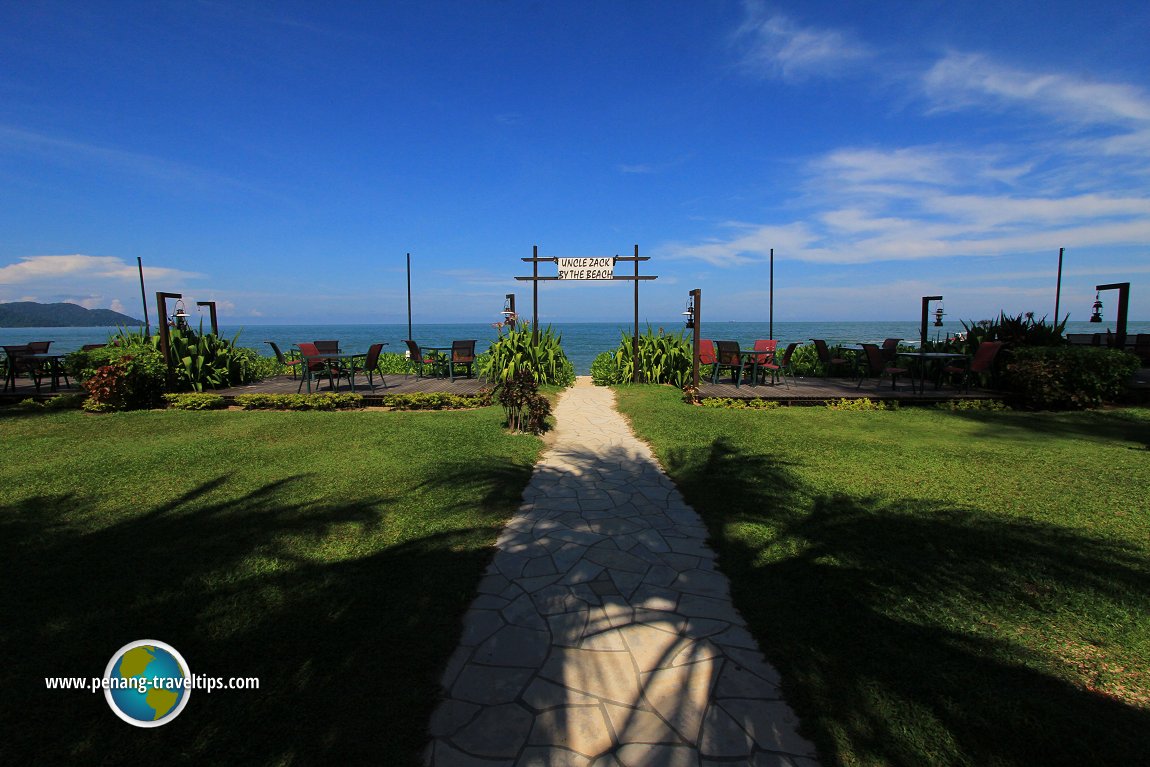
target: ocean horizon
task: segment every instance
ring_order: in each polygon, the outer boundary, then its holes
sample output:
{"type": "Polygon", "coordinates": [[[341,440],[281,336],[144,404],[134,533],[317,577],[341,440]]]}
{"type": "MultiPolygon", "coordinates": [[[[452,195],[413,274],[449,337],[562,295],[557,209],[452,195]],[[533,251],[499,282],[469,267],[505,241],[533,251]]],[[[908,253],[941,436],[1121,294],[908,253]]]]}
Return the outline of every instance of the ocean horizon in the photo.
{"type": "MultiPolygon", "coordinates": [[[[271,357],[270,347],[264,342],[270,339],[286,350],[299,341],[337,339],[346,352],[365,352],[372,343],[386,343],[385,351],[404,353],[408,324],[331,324],[311,323],[244,326],[222,323],[219,332],[228,340],[238,335],[237,344],[271,357]]],[[[890,336],[917,343],[920,330],[919,321],[857,321],[853,322],[774,322],[774,337],[782,344],[793,342],[807,343],[814,338],[826,339],[829,343],[880,342],[890,336]]],[[[633,325],[624,322],[572,323],[551,323],[551,328],[561,336],[564,350],[580,376],[588,374],[593,360],[599,353],[617,349],[625,333],[628,338],[633,334],[633,325]]],[[[52,352],[68,353],[90,343],[103,343],[118,332],[117,328],[99,327],[0,328],[0,344],[24,344],[31,341],[52,340],[52,352]]],[[[447,346],[455,339],[476,339],[478,350],[483,351],[497,338],[498,330],[490,323],[412,323],[412,333],[422,346],[447,346]]],[[[701,337],[716,340],[733,340],[748,348],[756,340],[770,337],[770,324],[766,322],[731,322],[704,322],[701,337]]],[[[1067,333],[1103,333],[1114,328],[1114,323],[1093,324],[1087,321],[1067,322],[1067,333]]],[[[640,323],[640,334],[650,327],[656,332],[689,333],[681,321],[640,323]]],[[[928,331],[931,341],[965,331],[961,322],[945,322],[942,327],[935,327],[932,321],[928,331]]],[[[1127,334],[1150,333],[1150,321],[1130,321],[1127,334]]]]}

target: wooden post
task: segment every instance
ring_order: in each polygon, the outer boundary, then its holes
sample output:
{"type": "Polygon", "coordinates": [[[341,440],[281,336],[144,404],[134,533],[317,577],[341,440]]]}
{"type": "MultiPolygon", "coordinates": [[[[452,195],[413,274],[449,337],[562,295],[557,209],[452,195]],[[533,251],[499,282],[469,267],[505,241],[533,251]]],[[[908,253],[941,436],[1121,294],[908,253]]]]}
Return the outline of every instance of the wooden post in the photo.
{"type": "Polygon", "coordinates": [[[1056,327],[1059,321],[1060,299],[1060,294],[1063,260],[1064,248],[1060,247],[1059,251],[1056,287],[1056,296],[1053,326],[1056,327]]]}
{"type": "Polygon", "coordinates": [[[533,290],[533,311],[532,334],[532,346],[538,345],[538,286],[539,282],[538,277],[538,245],[533,246],[533,280],[532,284],[533,290]]]}
{"type": "Polygon", "coordinates": [[[634,324],[633,347],[633,382],[638,383],[640,379],[639,372],[639,262],[639,249],[637,243],[634,247],[634,324]]]}
{"type": "Polygon", "coordinates": [[[1119,301],[1117,311],[1117,323],[1115,335],[1116,348],[1125,349],[1127,330],[1127,320],[1130,286],[1129,282],[1096,285],[1096,291],[1115,289],[1119,291],[1119,301]]]}
{"type": "Polygon", "coordinates": [[[166,365],[170,366],[169,354],[170,338],[167,320],[166,305],[166,299],[170,298],[178,300],[182,298],[182,294],[161,292],[157,292],[156,297],[158,317],[158,324],[160,335],[160,349],[166,365]]]}
{"type": "Polygon", "coordinates": [[[773,299],[774,277],[774,257],[773,248],[770,248],[770,255],[769,288],[769,332],[768,336],[771,340],[775,338],[773,331],[773,299]]]}
{"type": "Polygon", "coordinates": [[[142,261],[142,257],[137,257],[139,275],[141,292],[141,299],[144,311],[145,327],[145,339],[150,338],[150,326],[143,273],[142,261]]]}
{"type": "Polygon", "coordinates": [[[206,306],[209,308],[210,316],[210,323],[213,335],[219,336],[217,317],[216,302],[212,301],[197,301],[197,306],[206,306]]]}
{"type": "Polygon", "coordinates": [[[692,385],[696,391],[700,383],[700,336],[701,314],[701,289],[694,289],[690,292],[693,310],[693,343],[692,385]]]}
{"type": "Polygon", "coordinates": [[[943,296],[924,296],[922,299],[922,307],[919,352],[925,352],[926,348],[928,328],[929,302],[936,300],[940,301],[943,300],[943,296]]]}

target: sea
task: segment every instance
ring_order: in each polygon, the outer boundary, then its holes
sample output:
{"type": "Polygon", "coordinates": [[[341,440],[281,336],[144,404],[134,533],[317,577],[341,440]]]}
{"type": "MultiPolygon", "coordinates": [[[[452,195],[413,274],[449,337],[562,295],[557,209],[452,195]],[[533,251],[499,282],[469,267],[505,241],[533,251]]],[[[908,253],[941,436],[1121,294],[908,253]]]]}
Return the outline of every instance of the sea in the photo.
{"type": "MultiPolygon", "coordinates": [[[[238,345],[255,349],[269,357],[272,353],[264,341],[273,340],[284,350],[301,341],[338,340],[343,351],[354,353],[365,352],[372,343],[386,343],[385,351],[404,353],[408,329],[407,324],[357,324],[235,325],[221,324],[220,334],[229,339],[236,338],[238,345]]],[[[914,345],[919,338],[920,326],[918,321],[864,322],[777,322],[773,323],[774,337],[783,345],[792,342],[808,343],[810,339],[821,338],[832,344],[843,343],[881,342],[887,337],[898,337],[914,345]]],[[[629,323],[556,323],[551,326],[562,338],[563,349],[580,375],[588,374],[593,360],[600,352],[616,350],[624,336],[631,337],[634,327],[629,323]]],[[[23,344],[33,341],[51,340],[51,352],[67,353],[89,343],[104,343],[119,331],[115,328],[53,328],[0,328],[0,344],[23,344]]],[[[448,346],[455,339],[476,339],[478,350],[484,350],[497,336],[498,330],[489,323],[463,323],[459,324],[416,324],[411,327],[414,338],[421,346],[448,346]]],[[[700,328],[702,338],[736,341],[749,348],[755,340],[770,338],[771,326],[764,322],[713,322],[700,328]]],[[[1103,333],[1114,328],[1113,323],[1092,324],[1086,321],[1067,322],[1066,333],[1103,333]]],[[[941,327],[934,327],[933,320],[928,329],[930,340],[941,339],[965,331],[961,323],[946,323],[941,327]]],[[[640,334],[650,327],[654,332],[689,333],[680,320],[663,324],[640,324],[640,334]]],[[[1150,333],[1150,322],[1128,322],[1127,334],[1150,333]]]]}

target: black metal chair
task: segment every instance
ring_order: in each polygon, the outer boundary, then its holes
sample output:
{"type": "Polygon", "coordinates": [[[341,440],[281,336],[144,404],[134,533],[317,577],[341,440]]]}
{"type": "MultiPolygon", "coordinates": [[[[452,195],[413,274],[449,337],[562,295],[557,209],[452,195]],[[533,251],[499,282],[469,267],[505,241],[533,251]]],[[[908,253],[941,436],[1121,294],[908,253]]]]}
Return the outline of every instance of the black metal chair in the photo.
{"type": "Polygon", "coordinates": [[[716,374],[716,380],[721,369],[728,369],[732,371],[733,381],[736,387],[740,385],[744,370],[753,369],[754,361],[750,359],[744,361],[738,343],[734,341],[716,341],[717,353],[716,374]]]}
{"type": "Polygon", "coordinates": [[[373,378],[375,374],[379,374],[384,388],[388,388],[384,375],[378,370],[379,358],[383,347],[386,343],[377,343],[370,346],[362,366],[354,369],[367,373],[369,383],[369,387],[374,390],[375,387],[373,378]]]}
{"type": "Polygon", "coordinates": [[[275,342],[265,339],[264,343],[270,345],[274,353],[278,363],[281,367],[288,368],[294,380],[297,375],[297,367],[301,365],[301,361],[297,358],[293,359],[284,354],[275,342]]]}
{"type": "Polygon", "coordinates": [[[440,358],[434,354],[428,355],[424,355],[417,343],[409,339],[405,339],[404,343],[406,344],[409,352],[409,361],[415,367],[417,378],[423,377],[425,366],[430,366],[432,371],[433,377],[441,362],[440,358]]]}
{"type": "Polygon", "coordinates": [[[883,358],[881,349],[875,344],[861,344],[864,351],[865,359],[860,374],[859,382],[856,388],[860,388],[863,381],[870,377],[880,378],[890,374],[892,383],[892,391],[897,391],[896,379],[900,376],[906,375],[911,383],[911,391],[914,392],[914,384],[910,369],[889,365],[883,358]]]}
{"type": "Polygon", "coordinates": [[[457,365],[465,366],[468,378],[474,377],[475,353],[476,340],[457,340],[452,342],[451,356],[447,363],[451,382],[455,381],[455,369],[457,365]]]}
{"type": "Polygon", "coordinates": [[[824,375],[829,376],[833,368],[837,366],[845,366],[850,364],[847,359],[840,357],[836,357],[832,355],[825,340],[819,339],[812,339],[815,346],[817,355],[824,369],[824,375]]]}

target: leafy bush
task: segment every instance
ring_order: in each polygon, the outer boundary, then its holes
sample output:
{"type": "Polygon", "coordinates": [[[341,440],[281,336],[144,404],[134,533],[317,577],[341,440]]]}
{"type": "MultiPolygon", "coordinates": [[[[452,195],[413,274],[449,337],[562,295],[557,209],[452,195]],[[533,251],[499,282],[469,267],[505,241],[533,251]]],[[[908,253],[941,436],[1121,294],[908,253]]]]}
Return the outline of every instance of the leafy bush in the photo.
{"type": "Polygon", "coordinates": [[[1066,343],[1063,335],[1066,321],[1047,324],[1045,316],[1040,320],[1035,320],[1032,312],[1010,317],[1001,311],[998,319],[967,323],[963,320],[962,324],[966,332],[964,339],[957,342],[957,350],[973,355],[982,341],[1003,341],[1013,349],[1024,347],[1044,347],[1061,346],[1066,343]]]}
{"type": "Polygon", "coordinates": [[[87,394],[73,393],[57,395],[42,401],[38,401],[32,398],[27,398],[18,403],[17,407],[24,410],[34,411],[80,409],[87,398],[87,394]]]}
{"type": "Polygon", "coordinates": [[[362,407],[363,396],[356,393],[343,393],[325,392],[308,394],[243,394],[235,397],[235,402],[245,410],[269,409],[276,410],[312,410],[329,411],[362,407]]]}
{"type": "Polygon", "coordinates": [[[778,408],[782,406],[777,400],[755,399],[720,398],[708,398],[700,400],[697,404],[702,407],[709,408],[742,409],[769,410],[778,408]]]}
{"type": "Polygon", "coordinates": [[[615,352],[605,351],[598,354],[591,363],[590,372],[593,384],[597,386],[605,386],[617,384],[622,382],[622,377],[615,359],[615,352]]]}
{"type": "Polygon", "coordinates": [[[164,399],[168,404],[168,408],[183,410],[200,410],[221,409],[226,407],[226,402],[221,395],[209,393],[169,393],[164,395],[164,399]]]}
{"type": "Polygon", "coordinates": [[[500,383],[497,389],[497,398],[505,410],[508,426],[511,430],[538,433],[545,431],[547,417],[551,411],[550,401],[538,392],[538,384],[529,370],[520,370],[508,379],[500,383]]]}
{"type": "Polygon", "coordinates": [[[886,402],[880,401],[875,401],[868,398],[850,399],[842,398],[838,400],[827,401],[826,406],[828,409],[838,411],[875,411],[898,410],[899,406],[897,401],[886,402]]]}
{"type": "Polygon", "coordinates": [[[499,385],[510,380],[523,370],[530,373],[536,384],[550,384],[566,387],[572,385],[575,380],[574,367],[562,349],[561,335],[554,333],[550,326],[538,334],[538,343],[533,343],[530,323],[524,322],[510,329],[504,334],[501,327],[499,337],[493,342],[487,353],[477,359],[478,374],[499,385]]]}
{"type": "MultiPolygon", "coordinates": [[[[661,329],[657,333],[648,325],[645,332],[638,337],[639,380],[648,383],[668,383],[682,389],[691,379],[692,359],[692,342],[683,332],[668,334],[661,329]]],[[[592,366],[592,381],[600,386],[634,381],[635,357],[633,346],[635,338],[624,331],[619,345],[608,359],[599,359],[604,355],[599,355],[592,366]],[[597,371],[595,363],[599,363],[597,371]]]]}
{"type": "Polygon", "coordinates": [[[1014,359],[1007,367],[1006,383],[1016,406],[1031,409],[1054,410],[1092,408],[1117,398],[1140,363],[1136,356],[1125,351],[1094,347],[1065,346],[1021,348],[1015,350],[1014,359]]]}
{"type": "Polygon", "coordinates": [[[490,390],[485,389],[473,396],[464,396],[443,392],[421,392],[387,395],[383,396],[383,405],[398,410],[425,410],[466,409],[489,406],[492,402],[492,394],[490,390]]]}
{"type": "MultiPolygon", "coordinates": [[[[214,389],[258,381],[259,355],[253,350],[236,346],[239,333],[230,341],[210,333],[202,333],[202,325],[199,333],[190,329],[169,328],[169,358],[175,378],[174,384],[177,389],[201,392],[205,388],[214,389]]],[[[159,348],[160,339],[158,335],[153,338],[153,343],[159,348]]]]}
{"type": "Polygon", "coordinates": [[[149,347],[137,346],[125,348],[107,347],[80,354],[86,355],[76,363],[81,365],[77,375],[89,396],[83,409],[95,412],[149,408],[159,403],[164,387],[167,369],[158,351],[149,347]]]}
{"type": "Polygon", "coordinates": [[[1005,403],[999,400],[988,400],[970,399],[966,400],[958,399],[954,399],[939,403],[935,407],[945,410],[954,411],[1001,411],[1010,409],[1005,403]]]}

